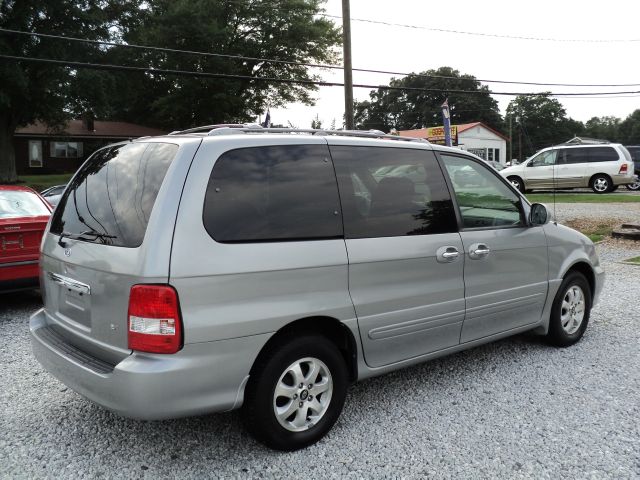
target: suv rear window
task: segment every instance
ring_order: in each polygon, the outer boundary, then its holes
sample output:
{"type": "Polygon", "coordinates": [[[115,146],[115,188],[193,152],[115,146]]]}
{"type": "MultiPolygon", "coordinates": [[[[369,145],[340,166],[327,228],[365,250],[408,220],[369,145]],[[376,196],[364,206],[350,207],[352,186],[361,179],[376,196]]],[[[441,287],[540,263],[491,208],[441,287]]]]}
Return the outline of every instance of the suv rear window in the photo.
{"type": "Polygon", "coordinates": [[[289,145],[242,148],[224,153],[215,163],[207,187],[203,216],[204,226],[211,237],[221,243],[309,240],[341,238],[343,233],[337,184],[327,145],[289,145]]]}
{"type": "Polygon", "coordinates": [[[160,143],[130,143],[99,150],[84,164],[69,185],[54,214],[51,227],[51,232],[59,235],[64,233],[82,237],[83,241],[126,247],[137,247],[141,245],[156,198],[167,171],[177,152],[178,146],[174,144],[160,143]]]}

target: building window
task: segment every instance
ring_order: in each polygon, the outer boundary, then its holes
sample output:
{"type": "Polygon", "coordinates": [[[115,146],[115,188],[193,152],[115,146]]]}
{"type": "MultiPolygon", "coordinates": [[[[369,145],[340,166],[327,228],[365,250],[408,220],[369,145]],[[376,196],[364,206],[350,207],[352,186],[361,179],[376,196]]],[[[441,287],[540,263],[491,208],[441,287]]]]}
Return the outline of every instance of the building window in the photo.
{"type": "Polygon", "coordinates": [[[78,158],[82,157],[83,153],[83,146],[82,142],[50,142],[50,156],[53,158],[78,158]]]}
{"type": "Polygon", "coordinates": [[[42,141],[38,140],[30,140],[28,143],[29,167],[35,168],[39,168],[43,166],[42,149],[42,141]]]}

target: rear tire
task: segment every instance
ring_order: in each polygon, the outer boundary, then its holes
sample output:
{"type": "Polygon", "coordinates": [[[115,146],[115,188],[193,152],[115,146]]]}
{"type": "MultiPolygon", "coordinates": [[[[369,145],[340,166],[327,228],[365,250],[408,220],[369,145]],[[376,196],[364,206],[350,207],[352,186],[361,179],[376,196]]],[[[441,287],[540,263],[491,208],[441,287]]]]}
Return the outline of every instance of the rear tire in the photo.
{"type": "Polygon", "coordinates": [[[592,298],[590,285],[584,275],[576,271],[572,271],[566,275],[554,299],[550,316],[550,321],[547,339],[550,344],[560,347],[566,347],[574,344],[581,339],[587,327],[590,316],[592,298]]]}
{"type": "Polygon", "coordinates": [[[345,401],[348,383],[347,368],[343,357],[336,345],[324,336],[310,335],[298,337],[291,336],[284,338],[257,359],[245,392],[244,417],[247,430],[259,441],[271,448],[284,451],[291,451],[303,448],[316,442],[328,433],[340,415],[345,401]]]}
{"type": "Polygon", "coordinates": [[[640,190],[640,181],[632,184],[626,185],[626,188],[631,191],[636,191],[640,190]]]}
{"type": "Polygon", "coordinates": [[[515,176],[511,176],[507,178],[513,186],[519,191],[522,193],[525,193],[525,186],[523,180],[519,177],[515,176]]]}
{"type": "Polygon", "coordinates": [[[609,176],[604,174],[596,174],[591,178],[590,183],[590,187],[594,193],[601,194],[610,192],[613,184],[609,176]]]}

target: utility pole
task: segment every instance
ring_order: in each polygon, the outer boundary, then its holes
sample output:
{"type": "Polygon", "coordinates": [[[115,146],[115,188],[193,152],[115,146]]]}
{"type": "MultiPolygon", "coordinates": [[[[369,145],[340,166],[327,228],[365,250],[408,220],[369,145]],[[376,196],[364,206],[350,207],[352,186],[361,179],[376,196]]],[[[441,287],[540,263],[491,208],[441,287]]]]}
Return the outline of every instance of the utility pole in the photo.
{"type": "Polygon", "coordinates": [[[513,148],[512,127],[512,121],[513,115],[512,113],[509,117],[509,139],[508,152],[506,160],[506,162],[512,163],[513,153],[513,148]]]}
{"type": "Polygon", "coordinates": [[[354,130],[353,93],[352,67],[351,46],[350,6],[349,0],[342,0],[343,35],[344,78],[345,100],[345,130],[354,130]]]}

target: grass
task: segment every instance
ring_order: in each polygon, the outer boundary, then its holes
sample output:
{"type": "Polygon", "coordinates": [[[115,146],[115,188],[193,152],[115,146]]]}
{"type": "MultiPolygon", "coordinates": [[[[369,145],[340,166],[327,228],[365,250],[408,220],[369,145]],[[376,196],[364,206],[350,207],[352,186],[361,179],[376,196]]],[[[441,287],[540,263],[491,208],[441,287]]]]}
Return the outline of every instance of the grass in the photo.
{"type": "Polygon", "coordinates": [[[634,257],[624,260],[624,261],[628,263],[632,263],[638,265],[640,265],[640,256],[636,256],[638,257],[634,257]]]}
{"type": "MultiPolygon", "coordinates": [[[[595,194],[579,193],[573,194],[557,193],[555,197],[556,203],[640,203],[640,195],[608,194],[595,194]]],[[[554,198],[553,194],[527,194],[526,196],[530,202],[553,204],[554,198]]]]}
{"type": "Polygon", "coordinates": [[[606,238],[610,237],[613,229],[620,223],[616,220],[603,221],[602,219],[597,220],[585,219],[577,219],[566,222],[566,225],[579,231],[588,237],[594,242],[598,242],[606,238]]]}
{"type": "Polygon", "coordinates": [[[41,191],[51,186],[65,184],[69,181],[73,174],[72,172],[68,174],[59,174],[37,175],[29,175],[19,176],[19,183],[30,187],[37,191],[41,191]]]}

